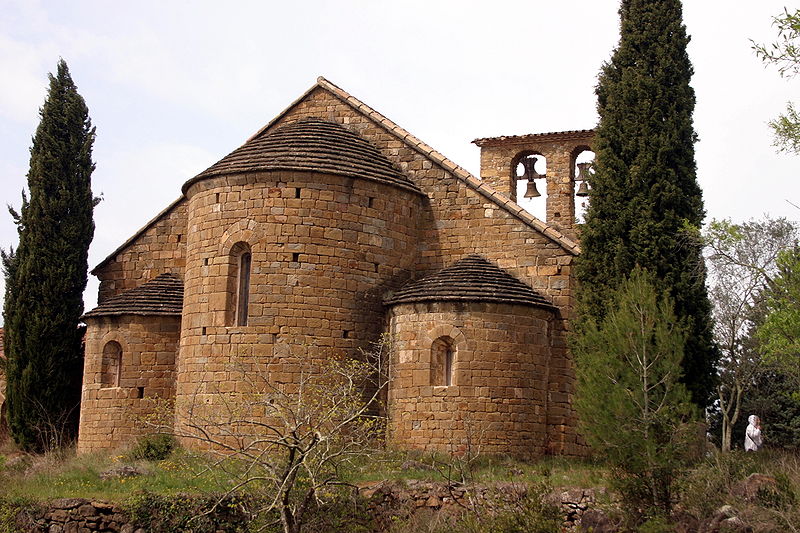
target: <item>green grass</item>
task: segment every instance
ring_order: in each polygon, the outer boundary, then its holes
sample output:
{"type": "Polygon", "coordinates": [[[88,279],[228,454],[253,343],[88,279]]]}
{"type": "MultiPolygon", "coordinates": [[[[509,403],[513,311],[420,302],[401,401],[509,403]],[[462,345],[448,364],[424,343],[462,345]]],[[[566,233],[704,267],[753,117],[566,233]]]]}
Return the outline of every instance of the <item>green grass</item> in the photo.
{"type": "MultiPolygon", "coordinates": [[[[68,452],[30,458],[27,464],[14,466],[16,452],[0,447],[0,483],[5,501],[43,501],[56,498],[79,497],[109,501],[124,504],[149,498],[141,508],[158,507],[151,500],[164,508],[197,495],[202,504],[204,496],[215,497],[231,488],[238,476],[208,466],[210,457],[178,449],[163,461],[132,461],[130,455],[119,452],[78,455],[68,452]],[[99,473],[122,465],[134,465],[145,473],[138,477],[102,480],[99,473]]],[[[755,531],[785,531],[788,524],[800,523],[800,456],[792,453],[764,451],[757,454],[713,454],[689,471],[680,484],[681,507],[699,518],[708,518],[723,504],[732,504],[747,523],[756,525],[755,531]],[[778,493],[761,495],[757,501],[744,501],[732,489],[753,471],[776,476],[779,487],[778,493]]],[[[518,461],[507,457],[481,456],[469,465],[469,481],[487,485],[512,481],[556,489],[603,487],[607,486],[608,468],[589,460],[550,456],[534,462],[518,461]]],[[[462,481],[458,468],[464,462],[438,454],[385,450],[370,455],[348,465],[340,472],[345,480],[356,485],[379,481],[401,481],[410,479],[433,482],[462,481]]],[[[246,488],[252,498],[265,493],[263,487],[254,484],[246,488]]],[[[187,507],[187,517],[196,514],[194,507],[187,507]]]]}
{"type": "Polygon", "coordinates": [[[128,462],[122,455],[95,454],[79,455],[69,454],[65,457],[49,457],[45,456],[34,458],[32,464],[25,470],[0,469],[0,480],[6,497],[24,497],[40,500],[70,497],[97,498],[107,500],[121,501],[138,490],[146,489],[155,493],[168,495],[180,493],[201,494],[226,490],[231,485],[224,473],[203,468],[207,464],[203,458],[183,452],[177,452],[166,460],[150,462],[144,461],[128,462]],[[99,478],[102,472],[123,464],[131,464],[145,471],[143,476],[103,480],[99,478]]]}
{"type": "MultiPolygon", "coordinates": [[[[7,459],[0,451],[0,483],[7,497],[22,497],[37,500],[72,497],[95,498],[121,502],[140,489],[163,495],[219,493],[230,488],[234,482],[232,476],[218,469],[208,468],[209,458],[178,449],[164,461],[132,461],[122,453],[101,453],[77,455],[72,452],[32,458],[30,465],[24,468],[6,468],[7,459]],[[145,472],[137,477],[101,480],[100,473],[122,465],[133,465],[145,472]]],[[[536,462],[521,462],[506,457],[480,457],[471,465],[470,476],[475,483],[508,482],[539,482],[547,480],[554,487],[594,487],[604,485],[605,468],[588,461],[565,458],[546,458],[536,462]]],[[[386,480],[400,481],[410,479],[437,482],[462,480],[457,468],[451,468],[459,461],[449,461],[445,455],[414,452],[382,451],[345,468],[344,477],[349,483],[358,484],[386,480]],[[407,462],[414,464],[431,465],[432,469],[402,467],[407,462]]]]}

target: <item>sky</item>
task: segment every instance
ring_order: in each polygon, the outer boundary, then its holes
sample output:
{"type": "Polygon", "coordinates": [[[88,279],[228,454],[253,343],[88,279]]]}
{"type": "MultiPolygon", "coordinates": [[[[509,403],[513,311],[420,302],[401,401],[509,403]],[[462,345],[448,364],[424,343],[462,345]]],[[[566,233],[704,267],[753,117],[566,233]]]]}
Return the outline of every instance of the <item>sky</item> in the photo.
{"type": "MultiPolygon", "coordinates": [[[[91,269],[180,194],[180,185],[239,146],[323,76],[394,121],[475,175],[479,175],[479,148],[471,143],[474,138],[593,128],[597,121],[594,90],[598,71],[618,43],[618,0],[507,1],[437,0],[324,0],[247,2],[140,0],[135,2],[0,0],[0,201],[18,208],[26,181],[30,145],[47,88],[47,74],[54,71],[59,56],[65,59],[98,131],[94,149],[93,191],[104,199],[95,210],[96,233],[88,256],[91,269]]],[[[707,220],[725,218],[742,221],[767,215],[800,220],[799,156],[776,153],[767,123],[798,95],[800,79],[784,79],[754,56],[751,42],[770,42],[776,37],[771,18],[795,6],[772,0],[684,0],[684,21],[691,38],[689,53],[695,72],[698,180],[704,192],[707,220]]],[[[16,227],[4,209],[0,213],[0,248],[17,244],[16,227]]],[[[98,283],[91,275],[85,298],[87,310],[95,306],[98,283]]]]}

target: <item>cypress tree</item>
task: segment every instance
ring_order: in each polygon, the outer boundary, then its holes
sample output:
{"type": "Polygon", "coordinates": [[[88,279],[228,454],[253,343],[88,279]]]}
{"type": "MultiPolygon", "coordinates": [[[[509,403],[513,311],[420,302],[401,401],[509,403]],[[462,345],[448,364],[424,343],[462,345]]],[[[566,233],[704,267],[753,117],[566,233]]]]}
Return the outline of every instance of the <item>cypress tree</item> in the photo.
{"type": "Polygon", "coordinates": [[[33,139],[28,176],[28,196],[24,192],[20,212],[8,207],[18,227],[19,243],[16,251],[3,254],[3,264],[7,282],[4,315],[6,335],[8,421],[13,438],[24,450],[41,451],[58,446],[75,435],[80,393],[79,378],[82,366],[80,317],[83,312],[83,294],[87,281],[87,254],[94,233],[93,208],[96,203],[89,186],[94,165],[91,154],[95,133],[88,115],[88,109],[71,78],[66,63],[60,59],[55,76],[49,75],[49,91],[40,113],[40,122],[33,139]]]}
{"type": "Polygon", "coordinates": [[[637,265],[655,274],[659,290],[667,290],[675,304],[675,313],[687,328],[688,335],[684,349],[683,379],[696,405],[705,406],[710,399],[717,353],[712,341],[711,309],[706,290],[700,240],[695,237],[704,216],[702,193],[697,183],[694,144],[697,139],[691,120],[696,98],[689,82],[693,71],[687,52],[688,37],[682,21],[682,6],[680,0],[622,0],[620,9],[621,27],[620,41],[609,62],[603,65],[596,90],[599,119],[595,140],[595,174],[591,179],[592,195],[582,236],[582,253],[577,265],[577,275],[582,284],[579,299],[579,316],[599,322],[606,315],[612,291],[637,265]]]}

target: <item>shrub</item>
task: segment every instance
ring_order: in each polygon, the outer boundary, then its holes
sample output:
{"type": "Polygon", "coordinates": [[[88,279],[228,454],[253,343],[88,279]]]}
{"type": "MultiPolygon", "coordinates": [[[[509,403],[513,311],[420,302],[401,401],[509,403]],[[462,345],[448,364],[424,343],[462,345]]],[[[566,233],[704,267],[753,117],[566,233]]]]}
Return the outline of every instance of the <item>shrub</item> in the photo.
{"type": "Polygon", "coordinates": [[[519,499],[509,498],[509,494],[501,489],[494,493],[487,493],[485,498],[476,498],[474,508],[455,508],[448,510],[442,509],[438,511],[420,510],[411,513],[406,519],[398,518],[388,530],[394,533],[418,533],[424,531],[431,533],[555,533],[561,531],[563,518],[559,507],[547,497],[552,489],[547,482],[527,485],[527,494],[519,499]]]}
{"type": "Polygon", "coordinates": [[[130,452],[129,457],[134,460],[160,461],[166,459],[178,445],[174,436],[168,434],[158,433],[143,436],[139,438],[135,446],[130,452]]]}
{"type": "Polygon", "coordinates": [[[251,516],[249,512],[249,499],[238,494],[192,496],[184,494],[169,496],[157,494],[145,490],[134,493],[128,500],[125,506],[129,516],[135,524],[148,530],[166,533],[214,533],[220,530],[235,533],[248,531],[251,516]]]}
{"type": "Polygon", "coordinates": [[[0,533],[15,533],[26,530],[33,525],[31,517],[37,509],[37,505],[28,499],[0,497],[0,533]]]}
{"type": "Polygon", "coordinates": [[[686,478],[682,480],[680,487],[680,497],[683,507],[698,518],[712,516],[715,510],[727,502],[730,489],[737,483],[758,470],[754,454],[737,451],[725,453],[716,452],[689,472],[686,478]]]}
{"type": "Polygon", "coordinates": [[[716,453],[688,473],[681,485],[681,504],[685,510],[699,519],[707,519],[713,516],[716,510],[726,504],[733,505],[739,513],[739,517],[759,531],[782,531],[787,529],[780,524],[799,522],[800,510],[797,505],[797,493],[800,488],[800,471],[796,457],[791,454],[777,454],[766,452],[750,453],[733,451],[728,453],[716,453]],[[741,484],[753,473],[761,473],[775,478],[775,486],[760,486],[754,495],[746,496],[742,493],[741,484]]]}
{"type": "Polygon", "coordinates": [[[339,489],[326,496],[326,501],[316,507],[303,527],[303,531],[361,533],[368,533],[376,530],[376,522],[368,506],[369,501],[359,495],[355,495],[349,490],[339,489]]]}

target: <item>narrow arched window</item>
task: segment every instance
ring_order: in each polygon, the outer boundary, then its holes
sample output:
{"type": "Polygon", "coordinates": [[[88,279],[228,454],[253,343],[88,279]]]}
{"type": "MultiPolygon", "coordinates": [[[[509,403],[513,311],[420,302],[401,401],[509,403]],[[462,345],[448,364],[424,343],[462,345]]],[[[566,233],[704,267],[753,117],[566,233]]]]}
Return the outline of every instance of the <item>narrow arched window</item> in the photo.
{"type": "Polygon", "coordinates": [[[102,388],[118,387],[120,380],[122,357],[122,349],[119,343],[115,341],[110,341],[104,345],[101,361],[101,370],[100,383],[102,388]]]}
{"type": "Polygon", "coordinates": [[[237,297],[236,317],[235,321],[237,326],[246,326],[248,323],[248,311],[250,291],[251,252],[245,251],[239,255],[238,262],[237,297]]]}
{"type": "Polygon", "coordinates": [[[247,326],[249,322],[249,316],[251,297],[250,292],[252,265],[252,256],[249,244],[239,241],[230,248],[227,257],[227,276],[225,318],[225,325],[230,326],[247,326]]]}
{"type": "Polygon", "coordinates": [[[453,367],[453,347],[448,345],[445,351],[444,362],[444,385],[448,386],[452,385],[453,367]]]}
{"type": "Polygon", "coordinates": [[[450,386],[454,384],[454,364],[455,352],[453,339],[447,336],[442,336],[433,341],[431,348],[430,384],[434,386],[450,386]]]}

